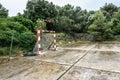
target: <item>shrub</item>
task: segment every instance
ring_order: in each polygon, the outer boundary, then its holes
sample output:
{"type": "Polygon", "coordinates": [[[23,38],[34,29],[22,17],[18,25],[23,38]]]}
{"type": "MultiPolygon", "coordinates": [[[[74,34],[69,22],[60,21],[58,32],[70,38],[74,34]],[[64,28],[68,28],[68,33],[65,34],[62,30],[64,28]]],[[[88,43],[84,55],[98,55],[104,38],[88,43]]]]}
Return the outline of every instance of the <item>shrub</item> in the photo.
{"type": "Polygon", "coordinates": [[[33,33],[29,31],[30,32],[25,32],[20,35],[19,46],[25,51],[31,51],[34,47],[36,39],[36,37],[33,33]]]}

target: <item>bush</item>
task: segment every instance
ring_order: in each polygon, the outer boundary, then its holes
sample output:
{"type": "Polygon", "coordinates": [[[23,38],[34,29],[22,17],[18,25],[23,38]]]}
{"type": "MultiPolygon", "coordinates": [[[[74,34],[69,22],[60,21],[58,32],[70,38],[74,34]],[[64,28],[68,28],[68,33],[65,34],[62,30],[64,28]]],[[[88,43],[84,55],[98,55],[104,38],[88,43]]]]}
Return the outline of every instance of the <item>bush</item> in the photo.
{"type": "Polygon", "coordinates": [[[26,27],[28,30],[33,31],[34,29],[34,25],[32,21],[28,19],[21,16],[17,16],[9,18],[10,21],[19,23],[20,24],[26,27]]]}
{"type": "Polygon", "coordinates": [[[33,33],[29,31],[30,32],[25,32],[20,35],[19,46],[25,51],[29,51],[33,50],[35,44],[36,38],[36,37],[33,33]]]}
{"type": "MultiPolygon", "coordinates": [[[[9,19],[5,18],[7,19],[3,18],[0,18],[0,45],[1,47],[5,47],[9,48],[11,43],[12,35],[13,37],[13,46],[15,50],[13,50],[13,53],[18,54],[18,53],[22,53],[21,50],[18,49],[21,49],[25,51],[31,51],[33,48],[35,44],[36,38],[36,36],[27,28],[25,28],[27,27],[23,25],[26,25],[22,23],[21,25],[22,20],[20,23],[20,20],[17,18],[18,19],[14,18],[9,19]],[[11,19],[16,19],[16,21],[15,21],[11,19]],[[19,51],[21,52],[18,52],[19,51]]],[[[4,49],[1,49],[1,55],[6,55],[10,52],[5,52],[7,51],[6,48],[2,48],[4,49]]]]}

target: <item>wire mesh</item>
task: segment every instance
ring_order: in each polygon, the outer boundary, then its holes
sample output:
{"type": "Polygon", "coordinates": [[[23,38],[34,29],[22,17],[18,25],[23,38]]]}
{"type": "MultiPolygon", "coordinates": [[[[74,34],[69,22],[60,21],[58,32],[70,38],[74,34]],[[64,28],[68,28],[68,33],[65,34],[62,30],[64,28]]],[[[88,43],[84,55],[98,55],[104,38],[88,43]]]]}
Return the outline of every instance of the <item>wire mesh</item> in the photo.
{"type": "MultiPolygon", "coordinates": [[[[53,47],[53,45],[54,37],[52,33],[42,33],[41,36],[41,40],[40,44],[41,44],[42,51],[44,51],[52,47],[53,47]]],[[[37,41],[33,50],[34,51],[32,52],[37,54],[38,48],[38,44],[37,41]]]]}
{"type": "Polygon", "coordinates": [[[41,46],[43,50],[45,50],[49,48],[53,42],[54,38],[52,33],[42,33],[41,42],[41,46]]]}

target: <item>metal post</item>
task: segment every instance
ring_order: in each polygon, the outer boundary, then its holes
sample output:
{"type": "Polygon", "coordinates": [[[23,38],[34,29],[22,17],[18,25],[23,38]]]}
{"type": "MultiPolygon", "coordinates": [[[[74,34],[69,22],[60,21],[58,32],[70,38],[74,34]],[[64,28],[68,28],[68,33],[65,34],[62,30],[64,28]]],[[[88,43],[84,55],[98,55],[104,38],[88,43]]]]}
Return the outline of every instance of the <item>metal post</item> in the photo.
{"type": "Polygon", "coordinates": [[[13,41],[14,33],[13,31],[12,35],[10,48],[9,59],[9,60],[12,59],[12,53],[13,41]]]}
{"type": "Polygon", "coordinates": [[[37,32],[37,38],[38,50],[38,54],[41,54],[41,49],[42,51],[41,44],[41,29],[38,29],[37,32]]]}
{"type": "Polygon", "coordinates": [[[54,34],[54,50],[56,50],[56,32],[54,31],[53,30],[54,34]]]}

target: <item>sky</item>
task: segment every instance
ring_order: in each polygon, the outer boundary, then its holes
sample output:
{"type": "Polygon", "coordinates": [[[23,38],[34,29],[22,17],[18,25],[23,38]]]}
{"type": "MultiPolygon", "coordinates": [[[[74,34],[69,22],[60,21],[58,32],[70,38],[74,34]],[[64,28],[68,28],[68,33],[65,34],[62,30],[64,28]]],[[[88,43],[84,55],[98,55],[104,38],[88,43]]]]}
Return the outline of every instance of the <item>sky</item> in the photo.
{"type": "MultiPolygon", "coordinates": [[[[120,6],[120,1],[118,0],[48,0],[46,1],[52,2],[56,5],[63,6],[66,4],[68,4],[68,3],[75,6],[79,6],[83,9],[87,9],[88,11],[91,10],[97,10],[101,7],[104,6],[105,3],[112,3],[118,6],[120,6]]],[[[23,13],[23,9],[24,11],[26,7],[26,4],[28,0],[0,0],[0,2],[3,6],[9,10],[9,16],[15,16],[18,12],[23,13]]]]}

